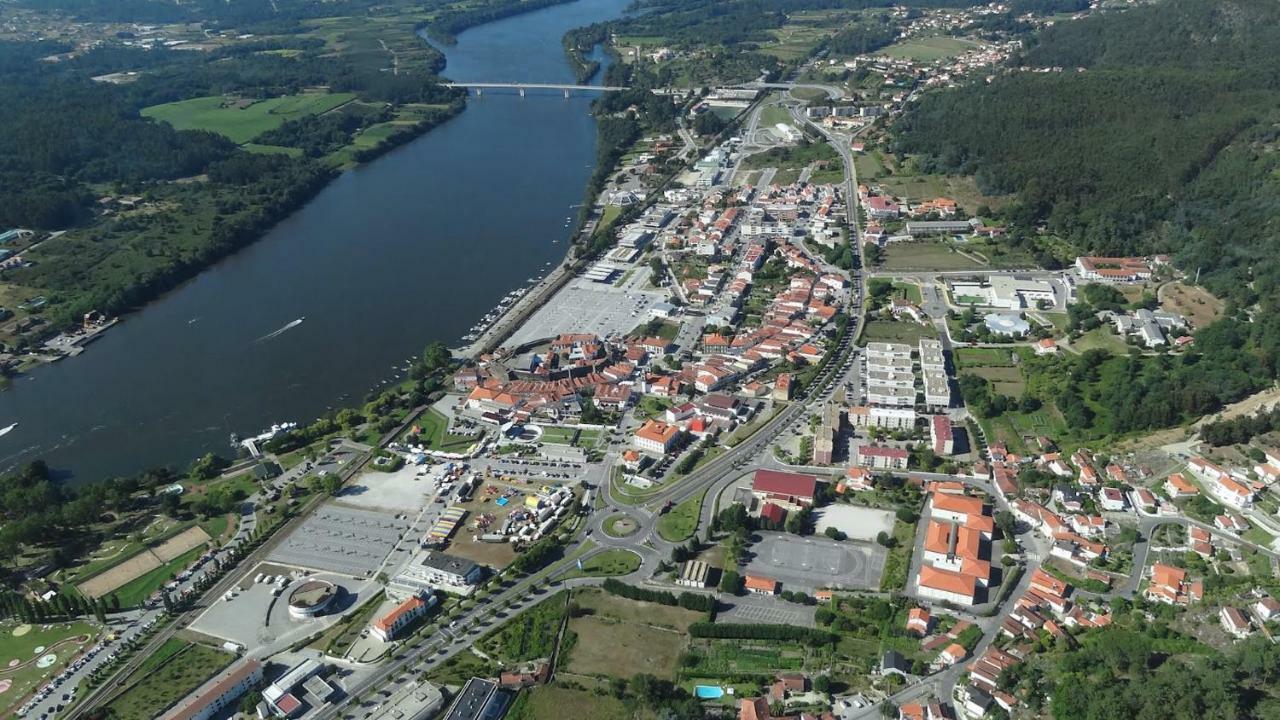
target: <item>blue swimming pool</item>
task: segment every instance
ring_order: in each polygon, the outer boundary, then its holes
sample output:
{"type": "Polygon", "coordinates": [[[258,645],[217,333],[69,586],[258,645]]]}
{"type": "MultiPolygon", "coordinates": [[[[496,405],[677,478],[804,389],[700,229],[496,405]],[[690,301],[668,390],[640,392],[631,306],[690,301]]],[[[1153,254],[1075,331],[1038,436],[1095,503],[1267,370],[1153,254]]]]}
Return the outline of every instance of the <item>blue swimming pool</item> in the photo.
{"type": "Polygon", "coordinates": [[[695,696],[700,699],[716,699],[720,698],[725,694],[723,688],[717,686],[695,685],[695,696]]]}

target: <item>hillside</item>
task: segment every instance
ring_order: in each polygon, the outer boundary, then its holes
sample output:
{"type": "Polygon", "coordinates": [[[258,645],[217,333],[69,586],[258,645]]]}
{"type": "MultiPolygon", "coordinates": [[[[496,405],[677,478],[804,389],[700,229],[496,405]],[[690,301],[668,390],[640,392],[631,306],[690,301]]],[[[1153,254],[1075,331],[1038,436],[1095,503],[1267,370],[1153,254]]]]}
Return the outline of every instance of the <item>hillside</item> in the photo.
{"type": "Polygon", "coordinates": [[[1016,193],[1021,201],[1010,212],[1014,224],[1044,224],[1082,251],[1094,253],[1171,252],[1184,270],[1199,271],[1212,290],[1246,304],[1273,293],[1280,282],[1280,235],[1276,234],[1280,192],[1275,153],[1280,86],[1280,4],[1259,0],[1170,0],[1152,5],[1058,24],[1043,31],[1011,65],[1022,68],[1000,73],[993,81],[925,95],[895,126],[897,150],[920,154],[927,169],[975,175],[985,194],[1016,193]]]}

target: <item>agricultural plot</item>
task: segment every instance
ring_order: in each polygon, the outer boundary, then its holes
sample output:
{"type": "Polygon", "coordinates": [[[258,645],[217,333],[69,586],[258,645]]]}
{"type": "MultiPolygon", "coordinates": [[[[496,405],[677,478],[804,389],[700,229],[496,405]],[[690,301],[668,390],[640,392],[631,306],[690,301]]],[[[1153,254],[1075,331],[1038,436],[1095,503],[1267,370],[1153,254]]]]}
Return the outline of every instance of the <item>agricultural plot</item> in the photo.
{"type": "Polygon", "coordinates": [[[206,130],[220,134],[239,144],[246,143],[264,132],[274,129],[288,121],[309,115],[322,114],[353,100],[356,96],[351,93],[305,93],[262,100],[209,96],[148,107],[140,111],[143,116],[168,123],[178,130],[206,130]]]}
{"type": "Polygon", "coordinates": [[[567,672],[592,676],[606,675],[628,679],[638,673],[650,673],[662,678],[674,679],[678,658],[686,640],[685,630],[690,623],[704,619],[701,613],[684,609],[639,602],[595,591],[575,595],[575,601],[589,613],[571,619],[569,629],[578,636],[564,668],[567,672]]]}
{"type": "Polygon", "coordinates": [[[197,644],[190,644],[185,648],[176,652],[152,671],[145,674],[136,674],[136,682],[107,706],[109,716],[121,720],[151,720],[161,715],[166,708],[184,697],[234,660],[234,655],[197,644]]]}
{"type": "Polygon", "coordinates": [[[894,321],[876,320],[867,323],[864,329],[863,336],[863,342],[897,342],[915,344],[922,338],[937,338],[937,332],[935,326],[906,321],[894,321]]]}
{"type": "Polygon", "coordinates": [[[557,686],[534,686],[519,695],[506,716],[508,720],[561,720],[566,717],[566,708],[573,708],[573,716],[598,720],[631,720],[634,716],[629,708],[621,701],[611,696],[557,686]]]}

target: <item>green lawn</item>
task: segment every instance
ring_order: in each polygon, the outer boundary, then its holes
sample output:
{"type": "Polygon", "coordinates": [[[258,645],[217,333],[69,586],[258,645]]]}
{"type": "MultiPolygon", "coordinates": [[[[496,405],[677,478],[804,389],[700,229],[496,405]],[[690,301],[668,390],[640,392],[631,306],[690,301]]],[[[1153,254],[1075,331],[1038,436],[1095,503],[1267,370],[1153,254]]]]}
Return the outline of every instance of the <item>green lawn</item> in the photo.
{"type": "Polygon", "coordinates": [[[430,449],[448,452],[461,452],[479,440],[479,436],[474,437],[451,434],[447,432],[448,420],[445,416],[434,408],[429,408],[418,419],[415,424],[422,429],[420,440],[430,449]]]}
{"type": "Polygon", "coordinates": [[[986,267],[980,263],[958,252],[949,244],[942,242],[901,242],[889,243],[884,252],[884,259],[880,266],[883,270],[931,270],[942,271],[971,270],[986,267]]]}
{"type": "Polygon", "coordinates": [[[900,296],[909,301],[918,305],[922,303],[921,291],[919,285],[910,282],[900,281],[893,281],[893,287],[900,296]]]}
{"type": "Polygon", "coordinates": [[[678,504],[658,519],[657,528],[660,537],[670,542],[681,542],[691,537],[697,528],[702,505],[706,492],[705,491],[678,504]]]}
{"type": "Polygon", "coordinates": [[[177,651],[147,674],[135,673],[136,683],[107,706],[109,715],[118,720],[152,720],[162,714],[165,709],[185,696],[232,662],[235,658],[228,653],[198,644],[189,643],[186,648],[177,651]]]}
{"type": "Polygon", "coordinates": [[[8,712],[38,687],[64,668],[70,659],[98,635],[98,628],[86,622],[81,621],[69,623],[56,623],[50,626],[25,626],[12,622],[0,623],[0,680],[12,680],[12,685],[8,691],[0,695],[0,717],[12,717],[8,712]],[[41,669],[34,661],[14,671],[7,668],[12,659],[25,663],[47,654],[56,655],[57,660],[50,666],[41,669]],[[88,636],[84,643],[77,643],[71,639],[88,636]],[[20,627],[26,630],[25,634],[15,635],[14,631],[20,627]],[[36,648],[47,648],[40,653],[36,653],[36,648]]]}
{"type": "Polygon", "coordinates": [[[602,526],[602,530],[608,535],[614,537],[625,537],[635,533],[636,531],[635,521],[623,514],[617,514],[606,518],[602,526]],[[628,521],[629,524],[623,525],[624,521],[628,521]]]}
{"type": "Polygon", "coordinates": [[[582,566],[580,570],[576,568],[564,576],[569,577],[612,576],[629,574],[638,570],[641,564],[641,558],[634,552],[620,548],[611,548],[582,561],[582,566]]]}
{"type": "Polygon", "coordinates": [[[996,348],[974,348],[964,347],[955,349],[953,353],[958,369],[963,369],[986,366],[991,367],[1013,367],[1012,350],[1007,350],[996,348]]]}
{"type": "Polygon", "coordinates": [[[220,96],[203,97],[143,108],[141,115],[165,122],[180,130],[207,130],[221,134],[239,144],[246,143],[264,132],[278,127],[287,121],[305,116],[324,113],[355,99],[354,93],[306,93],[256,101],[246,107],[238,107],[237,99],[220,96]]]}
{"type": "Polygon", "coordinates": [[[863,334],[862,342],[899,342],[915,344],[922,338],[937,338],[937,329],[932,325],[923,325],[908,321],[897,321],[876,320],[866,323],[863,334]]]}
{"type": "Polygon", "coordinates": [[[623,702],[609,695],[595,694],[585,690],[571,689],[555,686],[536,686],[519,694],[506,716],[507,720],[560,720],[566,717],[566,709],[572,708],[572,716],[597,720],[629,720],[635,716],[623,702]]]}
{"type": "Polygon", "coordinates": [[[1112,326],[1104,325],[1083,333],[1080,338],[1072,341],[1070,347],[1080,352],[1084,352],[1091,349],[1103,349],[1115,355],[1127,355],[1129,347],[1125,340],[1116,335],[1112,326]]]}

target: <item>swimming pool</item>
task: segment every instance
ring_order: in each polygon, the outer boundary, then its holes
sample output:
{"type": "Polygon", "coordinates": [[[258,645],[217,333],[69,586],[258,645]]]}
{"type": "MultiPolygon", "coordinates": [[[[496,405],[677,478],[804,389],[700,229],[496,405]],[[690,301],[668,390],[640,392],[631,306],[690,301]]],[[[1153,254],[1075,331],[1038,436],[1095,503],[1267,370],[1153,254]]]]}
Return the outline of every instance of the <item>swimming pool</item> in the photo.
{"type": "Polygon", "coordinates": [[[695,696],[700,699],[716,699],[720,698],[725,694],[723,688],[717,686],[695,685],[695,696]]]}

